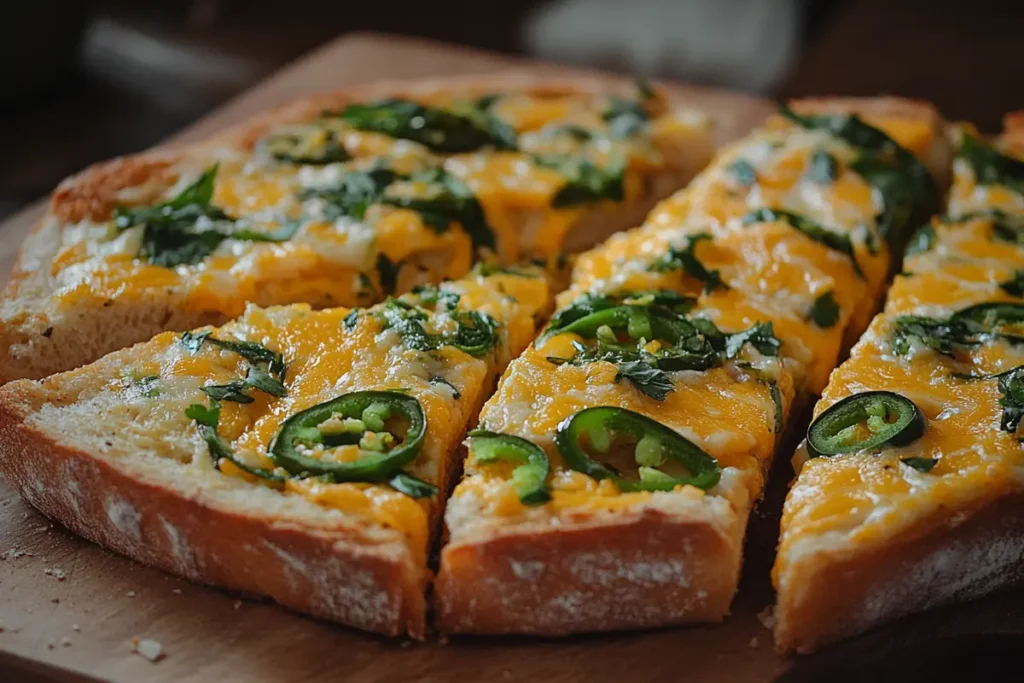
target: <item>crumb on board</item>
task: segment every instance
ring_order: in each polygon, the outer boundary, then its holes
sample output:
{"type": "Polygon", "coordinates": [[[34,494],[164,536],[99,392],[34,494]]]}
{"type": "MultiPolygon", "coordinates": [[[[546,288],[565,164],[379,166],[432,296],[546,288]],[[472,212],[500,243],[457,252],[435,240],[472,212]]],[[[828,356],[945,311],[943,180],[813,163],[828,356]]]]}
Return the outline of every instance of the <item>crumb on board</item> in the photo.
{"type": "Polygon", "coordinates": [[[774,612],[773,606],[769,605],[756,614],[758,619],[764,628],[771,630],[774,628],[776,620],[774,612]]]}
{"type": "Polygon", "coordinates": [[[132,637],[132,651],[141,656],[149,661],[154,663],[162,659],[165,655],[160,642],[153,639],[147,638],[140,639],[139,637],[132,637]]]}
{"type": "Polygon", "coordinates": [[[61,647],[70,647],[72,643],[69,637],[65,636],[60,639],[60,643],[59,643],[61,647]]]}
{"type": "Polygon", "coordinates": [[[55,577],[59,581],[64,581],[66,577],[66,574],[63,569],[57,567],[49,568],[49,567],[44,569],[44,574],[55,577]]]}
{"type": "Polygon", "coordinates": [[[0,554],[0,560],[11,560],[18,559],[25,556],[33,556],[33,553],[21,549],[16,547],[11,547],[0,554]]]}
{"type": "Polygon", "coordinates": [[[81,630],[80,626],[77,623],[72,625],[71,627],[73,631],[77,632],[81,631],[81,630]]]}
{"type": "Polygon", "coordinates": [[[759,647],[759,639],[755,636],[753,637],[752,637],[749,643],[749,647],[753,649],[755,649],[759,647]]]}
{"type": "Polygon", "coordinates": [[[136,594],[135,591],[128,591],[126,595],[130,598],[134,598],[136,594]]]}
{"type": "Polygon", "coordinates": [[[172,590],[172,594],[173,593],[177,595],[181,595],[182,594],[182,590],[180,588],[176,588],[172,590]]]}
{"type": "Polygon", "coordinates": [[[233,608],[236,610],[241,608],[242,604],[243,604],[241,600],[236,600],[233,604],[233,608]]]}

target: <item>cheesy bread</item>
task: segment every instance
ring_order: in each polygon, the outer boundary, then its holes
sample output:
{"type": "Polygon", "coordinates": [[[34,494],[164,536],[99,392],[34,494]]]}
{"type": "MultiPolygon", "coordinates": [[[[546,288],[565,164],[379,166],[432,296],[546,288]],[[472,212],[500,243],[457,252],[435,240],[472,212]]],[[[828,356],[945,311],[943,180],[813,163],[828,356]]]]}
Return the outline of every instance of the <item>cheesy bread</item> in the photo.
{"type": "Polygon", "coordinates": [[[443,549],[435,592],[440,629],[451,632],[561,634],[723,619],[737,587],[746,524],[793,406],[821,390],[846,341],[857,337],[881,301],[891,265],[891,254],[938,204],[937,185],[922,160],[941,171],[945,153],[937,114],[927,105],[889,100],[797,101],[758,131],[720,152],[687,189],[662,202],[639,229],[617,235],[577,260],[569,289],[560,295],[556,314],[535,343],[509,367],[470,436],[465,474],[446,507],[448,542],[443,549]]]}
{"type": "Polygon", "coordinates": [[[806,652],[891,619],[940,604],[971,598],[1010,585],[1024,576],[1024,450],[1018,425],[1024,412],[1024,350],[1020,330],[1024,314],[1024,120],[1009,116],[1007,134],[989,144],[968,128],[958,130],[958,150],[946,215],[933,218],[910,241],[902,272],[894,281],[884,310],[834,374],[818,403],[805,441],[793,459],[798,475],[785,503],[778,556],[772,575],[777,592],[775,639],[780,650],[806,652]]]}
{"type": "Polygon", "coordinates": [[[709,121],[659,90],[596,79],[553,81],[510,76],[403,84],[384,84],[311,98],[280,109],[195,146],[149,152],[100,164],[64,182],[54,193],[48,211],[27,240],[0,306],[0,381],[38,377],[76,367],[165,330],[181,331],[238,317],[249,302],[262,306],[307,302],[315,308],[370,305],[415,286],[463,276],[476,260],[508,265],[530,259],[555,264],[564,252],[589,248],[615,230],[635,226],[656,201],[683,185],[705,164],[712,151],[709,121]]]}
{"type": "Polygon", "coordinates": [[[187,578],[268,597],[294,609],[372,631],[423,637],[428,554],[449,484],[459,470],[458,445],[504,366],[528,344],[551,305],[550,286],[540,269],[481,266],[466,278],[418,290],[370,308],[314,310],[307,304],[262,308],[251,304],[237,321],[181,334],[167,331],[144,343],[108,355],[89,365],[39,381],[17,380],[0,389],[0,471],[34,507],[87,538],[117,552],[187,578]]]}

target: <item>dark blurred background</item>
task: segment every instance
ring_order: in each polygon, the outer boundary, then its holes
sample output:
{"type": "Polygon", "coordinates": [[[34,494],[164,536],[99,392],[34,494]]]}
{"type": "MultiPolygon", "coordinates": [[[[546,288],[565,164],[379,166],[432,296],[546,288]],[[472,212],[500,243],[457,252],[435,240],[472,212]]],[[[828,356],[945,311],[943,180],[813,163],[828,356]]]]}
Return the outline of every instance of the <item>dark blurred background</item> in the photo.
{"type": "Polygon", "coordinates": [[[1024,0],[975,0],[969,3],[932,0],[448,0],[333,1],[311,0],[150,0],[146,2],[31,0],[5,4],[0,36],[0,217],[49,191],[61,178],[93,161],[150,146],[303,53],[339,35],[364,30],[399,33],[563,62],[754,91],[773,98],[815,94],[874,94],[890,92],[933,100],[949,118],[972,120],[984,130],[997,131],[1002,113],[1024,106],[1024,0]]]}

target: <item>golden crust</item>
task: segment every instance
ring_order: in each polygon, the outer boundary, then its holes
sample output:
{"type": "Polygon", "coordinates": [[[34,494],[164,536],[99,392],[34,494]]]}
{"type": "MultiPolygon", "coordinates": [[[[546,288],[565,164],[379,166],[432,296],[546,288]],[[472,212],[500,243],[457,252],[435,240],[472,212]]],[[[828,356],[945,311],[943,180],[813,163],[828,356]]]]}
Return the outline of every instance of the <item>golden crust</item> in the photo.
{"type": "Polygon", "coordinates": [[[408,556],[392,547],[354,543],[353,534],[343,529],[313,528],[276,519],[255,509],[232,509],[120,470],[106,458],[68,446],[29,423],[34,403],[40,403],[39,391],[33,382],[19,381],[0,389],[0,471],[28,503],[81,536],[128,557],[197,582],[265,596],[298,611],[387,635],[423,638],[425,622],[424,591],[428,578],[408,556]]]}
{"type": "Polygon", "coordinates": [[[833,552],[822,551],[792,567],[778,590],[774,635],[777,649],[783,652],[809,653],[824,645],[865,631],[886,621],[948,603],[964,601],[1020,583],[1024,578],[1024,491],[1014,490],[957,512],[942,510],[924,519],[902,533],[871,549],[845,548],[833,552]]]}
{"type": "Polygon", "coordinates": [[[462,543],[451,543],[443,549],[435,593],[438,630],[451,633],[561,635],[580,632],[637,629],[687,623],[718,621],[725,617],[737,585],[745,519],[725,530],[707,522],[650,510],[611,522],[598,521],[559,528],[523,529],[462,543]]]}

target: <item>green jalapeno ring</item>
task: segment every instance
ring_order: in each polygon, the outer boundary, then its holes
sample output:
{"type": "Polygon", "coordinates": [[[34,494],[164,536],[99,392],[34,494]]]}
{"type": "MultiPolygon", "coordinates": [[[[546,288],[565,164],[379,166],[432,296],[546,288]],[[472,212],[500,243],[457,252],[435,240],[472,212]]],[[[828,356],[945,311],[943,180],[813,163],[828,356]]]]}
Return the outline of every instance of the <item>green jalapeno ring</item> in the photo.
{"type": "Polygon", "coordinates": [[[867,391],[845,397],[822,412],[809,426],[806,439],[808,448],[812,457],[827,457],[872,449],[883,445],[904,446],[920,438],[925,428],[925,418],[916,404],[905,397],[890,391],[867,391]],[[863,422],[870,422],[872,418],[878,418],[870,436],[856,442],[844,437],[843,432],[863,422]],[[891,414],[896,416],[896,421],[889,423],[883,420],[891,414]]]}
{"type": "Polygon", "coordinates": [[[550,469],[549,459],[543,449],[530,441],[516,436],[478,429],[470,432],[471,446],[476,462],[485,464],[501,461],[522,463],[513,471],[512,476],[519,499],[524,505],[537,505],[545,503],[551,498],[546,482],[550,469]]]}
{"type": "Polygon", "coordinates": [[[611,479],[624,491],[667,491],[682,485],[690,485],[706,490],[716,485],[721,478],[721,470],[717,460],[687,439],[665,425],[639,413],[621,408],[602,406],[586,408],[560,423],[556,432],[555,443],[560,453],[570,468],[597,479],[611,479]],[[636,457],[640,482],[625,479],[615,469],[592,458],[582,447],[582,437],[586,435],[593,450],[605,453],[611,446],[611,432],[625,433],[636,439],[636,457]],[[690,477],[673,477],[655,468],[667,459],[682,465],[690,472],[690,477]]]}
{"type": "Polygon", "coordinates": [[[400,392],[384,390],[353,392],[316,405],[299,412],[285,420],[269,448],[269,454],[274,463],[294,475],[329,475],[336,481],[357,481],[376,482],[388,480],[416,458],[424,442],[427,425],[421,404],[416,398],[400,392]],[[402,444],[387,452],[371,452],[351,462],[330,462],[304,455],[297,450],[295,442],[308,443],[313,431],[333,416],[340,416],[345,419],[362,422],[359,418],[369,409],[368,416],[377,417],[383,412],[397,413],[410,421],[402,444]]]}

